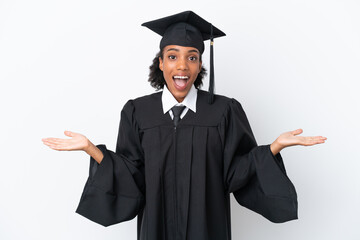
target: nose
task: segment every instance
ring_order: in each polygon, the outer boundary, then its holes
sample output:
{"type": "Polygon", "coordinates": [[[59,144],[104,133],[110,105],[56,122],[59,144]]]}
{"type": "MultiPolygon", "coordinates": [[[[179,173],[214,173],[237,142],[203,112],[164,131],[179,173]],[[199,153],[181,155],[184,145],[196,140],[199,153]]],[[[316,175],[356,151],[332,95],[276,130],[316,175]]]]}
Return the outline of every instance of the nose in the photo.
{"type": "Polygon", "coordinates": [[[185,58],[178,58],[177,65],[177,69],[180,70],[186,70],[188,69],[187,62],[185,58]]]}

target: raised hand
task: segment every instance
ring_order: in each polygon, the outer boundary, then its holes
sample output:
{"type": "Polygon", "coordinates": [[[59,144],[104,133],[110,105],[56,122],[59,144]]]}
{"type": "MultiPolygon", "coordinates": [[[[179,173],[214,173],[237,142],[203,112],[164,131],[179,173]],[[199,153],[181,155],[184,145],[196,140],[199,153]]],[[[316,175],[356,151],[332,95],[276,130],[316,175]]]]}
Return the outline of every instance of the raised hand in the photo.
{"type": "Polygon", "coordinates": [[[296,145],[311,146],[317,144],[325,143],[325,140],[327,140],[327,138],[322,136],[306,136],[308,137],[302,136],[296,136],[302,133],[304,131],[301,129],[297,129],[297,130],[286,132],[282,134],[272,143],[270,147],[273,154],[275,155],[283,149],[283,148],[296,145]]]}
{"type": "Polygon", "coordinates": [[[46,138],[42,139],[43,143],[51,148],[55,150],[62,151],[67,151],[80,150],[87,151],[87,148],[88,150],[90,144],[88,139],[83,135],[82,134],[69,131],[65,131],[64,134],[69,137],[71,137],[70,139],[54,138],[46,138]]]}
{"type": "Polygon", "coordinates": [[[82,134],[69,131],[65,131],[64,134],[69,137],[71,137],[70,139],[54,138],[46,138],[42,139],[43,143],[51,148],[55,150],[62,151],[69,151],[80,150],[84,151],[89,155],[92,157],[100,164],[104,156],[100,149],[98,148],[83,135],[82,134]]]}

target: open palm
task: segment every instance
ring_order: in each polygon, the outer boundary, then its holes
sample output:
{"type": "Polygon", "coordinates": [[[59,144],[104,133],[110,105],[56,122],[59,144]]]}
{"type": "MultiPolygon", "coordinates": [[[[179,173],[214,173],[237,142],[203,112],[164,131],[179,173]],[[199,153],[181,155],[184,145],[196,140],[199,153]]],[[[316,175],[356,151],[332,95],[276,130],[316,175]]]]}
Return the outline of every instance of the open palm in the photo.
{"type": "Polygon", "coordinates": [[[304,131],[301,129],[297,129],[297,130],[286,132],[280,135],[277,140],[280,145],[284,148],[290,146],[298,145],[309,146],[317,144],[324,143],[327,138],[322,136],[296,136],[302,133],[304,131]]]}
{"type": "Polygon", "coordinates": [[[46,138],[42,139],[43,143],[51,148],[55,150],[62,151],[84,150],[88,147],[89,143],[88,139],[83,135],[82,134],[69,131],[65,131],[64,134],[69,137],[71,137],[70,139],[54,138],[46,138]]]}

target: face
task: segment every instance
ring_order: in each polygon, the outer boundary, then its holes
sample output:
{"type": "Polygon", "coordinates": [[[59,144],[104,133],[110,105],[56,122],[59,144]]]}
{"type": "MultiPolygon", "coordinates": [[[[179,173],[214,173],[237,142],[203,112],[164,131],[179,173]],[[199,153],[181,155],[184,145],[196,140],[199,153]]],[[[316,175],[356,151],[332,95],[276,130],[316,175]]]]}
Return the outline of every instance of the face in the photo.
{"type": "Polygon", "coordinates": [[[178,102],[182,102],[190,90],[198,75],[201,70],[201,66],[200,55],[199,51],[195,48],[191,47],[186,47],[175,45],[167,45],[163,50],[163,59],[159,58],[159,68],[163,71],[163,75],[165,79],[167,87],[172,94],[178,102]]]}

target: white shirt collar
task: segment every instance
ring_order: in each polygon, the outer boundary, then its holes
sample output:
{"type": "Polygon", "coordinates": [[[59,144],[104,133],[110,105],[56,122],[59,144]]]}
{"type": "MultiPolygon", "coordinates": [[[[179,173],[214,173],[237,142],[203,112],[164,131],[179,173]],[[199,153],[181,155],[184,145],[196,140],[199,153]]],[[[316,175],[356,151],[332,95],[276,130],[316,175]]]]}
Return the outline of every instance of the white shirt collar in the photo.
{"type": "Polygon", "coordinates": [[[194,112],[196,112],[197,90],[194,85],[193,85],[183,101],[179,104],[177,101],[168,89],[166,85],[164,85],[162,96],[162,101],[163,111],[165,115],[172,107],[176,105],[180,105],[185,106],[194,112]]]}

